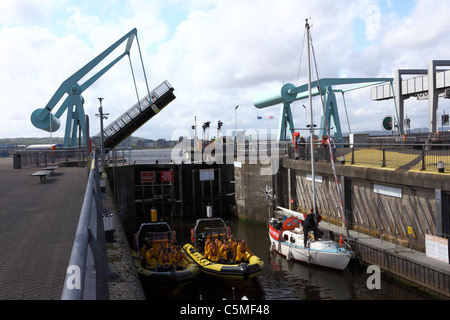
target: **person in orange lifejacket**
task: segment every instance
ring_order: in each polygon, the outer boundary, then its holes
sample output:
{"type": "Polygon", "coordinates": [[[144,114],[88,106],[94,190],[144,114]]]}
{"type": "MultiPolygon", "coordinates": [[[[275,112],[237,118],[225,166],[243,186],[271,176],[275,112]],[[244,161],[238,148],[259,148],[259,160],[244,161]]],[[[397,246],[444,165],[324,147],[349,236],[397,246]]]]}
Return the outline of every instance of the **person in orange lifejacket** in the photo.
{"type": "Polygon", "coordinates": [[[294,132],[293,135],[293,142],[295,150],[299,149],[298,148],[298,145],[300,134],[299,132],[294,132]]]}
{"type": "Polygon", "coordinates": [[[157,254],[155,250],[151,244],[149,244],[148,247],[148,249],[145,254],[145,258],[147,263],[146,265],[146,269],[156,269],[157,267],[157,254]]]}
{"type": "Polygon", "coordinates": [[[232,244],[230,240],[224,239],[223,243],[219,250],[219,262],[222,263],[226,263],[235,260],[235,254],[233,249],[232,244]]]}
{"type": "Polygon", "coordinates": [[[328,148],[329,140],[328,135],[326,136],[322,136],[322,140],[321,142],[323,149],[324,160],[329,161],[329,154],[327,148],[328,148]]]}
{"type": "Polygon", "coordinates": [[[214,240],[217,248],[219,249],[221,247],[222,243],[222,239],[220,235],[218,235],[218,237],[214,240]]]}
{"type": "Polygon", "coordinates": [[[208,253],[206,257],[205,255],[205,258],[213,262],[217,262],[219,258],[218,255],[218,249],[216,245],[215,241],[212,241],[209,246],[208,249],[208,253]]]}
{"type": "Polygon", "coordinates": [[[173,263],[173,258],[169,247],[165,247],[161,253],[160,257],[159,258],[159,263],[160,267],[164,270],[167,270],[171,268],[173,263]]]}
{"type": "Polygon", "coordinates": [[[146,253],[150,246],[150,243],[146,241],[142,247],[140,252],[140,256],[144,258],[145,258],[146,253]]]}
{"type": "Polygon", "coordinates": [[[174,266],[178,269],[185,269],[185,268],[188,263],[187,259],[183,251],[182,251],[180,246],[177,246],[174,253],[173,254],[173,262],[174,266]]]}
{"type": "Polygon", "coordinates": [[[209,253],[209,248],[212,241],[210,237],[211,236],[208,236],[204,246],[204,258],[208,258],[207,257],[209,253]]]}
{"type": "Polygon", "coordinates": [[[234,257],[235,255],[236,257],[236,251],[238,243],[237,242],[235,239],[235,238],[233,234],[231,234],[229,238],[229,242],[230,242],[234,257]]]}
{"type": "Polygon", "coordinates": [[[243,262],[248,262],[250,257],[253,255],[253,254],[249,248],[247,247],[246,242],[245,240],[241,240],[238,245],[237,247],[236,254],[236,260],[238,263],[243,262]]]}

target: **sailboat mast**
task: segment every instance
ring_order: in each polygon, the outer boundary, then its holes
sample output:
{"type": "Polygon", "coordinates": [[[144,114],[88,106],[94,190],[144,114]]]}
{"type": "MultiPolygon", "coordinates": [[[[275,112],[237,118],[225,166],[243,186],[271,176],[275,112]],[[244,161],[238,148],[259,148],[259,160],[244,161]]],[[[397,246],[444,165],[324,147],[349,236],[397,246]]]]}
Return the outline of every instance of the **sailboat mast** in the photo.
{"type": "Polygon", "coordinates": [[[310,26],[307,18],[305,27],[307,34],[308,68],[308,87],[309,95],[310,117],[311,122],[310,127],[310,135],[311,157],[311,164],[312,186],[312,196],[313,210],[314,218],[316,221],[316,200],[315,179],[314,144],[314,126],[312,102],[312,85],[311,87],[312,79],[311,72],[310,39],[310,26]]]}

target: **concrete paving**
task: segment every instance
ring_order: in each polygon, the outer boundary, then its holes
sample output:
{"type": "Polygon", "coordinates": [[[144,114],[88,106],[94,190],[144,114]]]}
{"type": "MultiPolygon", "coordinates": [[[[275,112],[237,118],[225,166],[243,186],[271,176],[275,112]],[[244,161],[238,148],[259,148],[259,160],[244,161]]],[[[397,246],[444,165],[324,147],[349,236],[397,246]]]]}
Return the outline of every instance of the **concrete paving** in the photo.
{"type": "Polygon", "coordinates": [[[37,167],[24,167],[20,169],[13,169],[13,158],[0,158],[0,300],[56,300],[60,299],[67,266],[86,188],[87,180],[87,168],[75,167],[60,167],[51,175],[47,176],[46,180],[41,182],[39,178],[30,175],[43,168],[37,167]]]}

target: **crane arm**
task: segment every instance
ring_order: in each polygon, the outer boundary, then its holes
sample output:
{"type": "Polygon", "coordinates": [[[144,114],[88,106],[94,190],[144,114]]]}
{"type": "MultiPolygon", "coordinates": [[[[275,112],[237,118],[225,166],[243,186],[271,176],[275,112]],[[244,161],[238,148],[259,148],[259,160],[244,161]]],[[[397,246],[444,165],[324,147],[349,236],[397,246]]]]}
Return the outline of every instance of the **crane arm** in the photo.
{"type": "MultiPolygon", "coordinates": [[[[129,55],[133,41],[137,34],[137,29],[135,28],[129,32],[75,73],[64,81],[57,90],[44,108],[36,110],[33,114],[32,121],[35,126],[42,129],[46,126],[48,117],[49,117],[52,110],[65,94],[75,94],[79,95],[96,81],[126,55],[129,55]],[[125,52],[85,82],[81,86],[77,83],[109,55],[120,45],[127,40],[128,40],[125,50],[125,52]],[[45,121],[45,125],[38,124],[45,121]],[[33,122],[33,117],[35,118],[33,122]]],[[[55,115],[56,116],[50,115],[54,118],[59,118],[64,112],[68,105],[68,98],[66,98],[60,108],[55,115]]]]}

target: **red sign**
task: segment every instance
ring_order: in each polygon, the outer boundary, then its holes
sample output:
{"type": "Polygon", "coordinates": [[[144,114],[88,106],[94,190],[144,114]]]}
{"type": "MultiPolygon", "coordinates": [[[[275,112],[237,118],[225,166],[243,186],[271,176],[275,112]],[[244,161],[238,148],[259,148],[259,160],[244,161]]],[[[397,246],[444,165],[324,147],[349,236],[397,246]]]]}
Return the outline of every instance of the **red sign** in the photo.
{"type": "Polygon", "coordinates": [[[174,181],[174,178],[173,171],[161,171],[161,181],[164,182],[169,182],[174,181]]]}
{"type": "Polygon", "coordinates": [[[141,183],[152,182],[154,182],[154,172],[152,171],[148,171],[150,172],[141,172],[141,183]]]}

